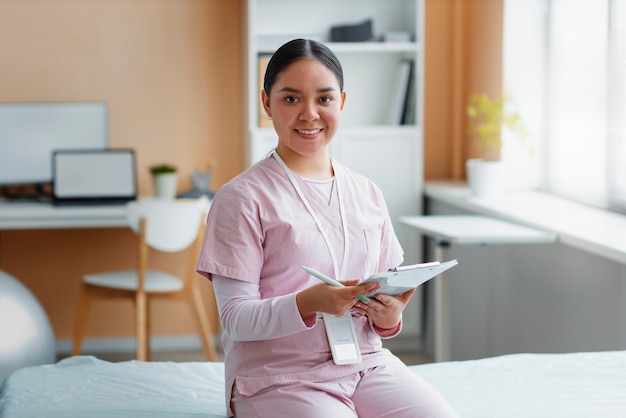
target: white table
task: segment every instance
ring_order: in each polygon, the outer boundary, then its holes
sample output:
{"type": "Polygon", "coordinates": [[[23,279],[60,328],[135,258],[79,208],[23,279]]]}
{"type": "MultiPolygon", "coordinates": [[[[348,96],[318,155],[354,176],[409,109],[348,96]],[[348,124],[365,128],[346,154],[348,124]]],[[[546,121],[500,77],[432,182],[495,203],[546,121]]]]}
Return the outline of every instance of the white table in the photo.
{"type": "MultiPolygon", "coordinates": [[[[54,229],[79,228],[107,228],[128,227],[126,204],[63,206],[56,206],[47,202],[21,201],[8,201],[0,200],[0,230],[54,229]]],[[[150,196],[140,196],[139,199],[158,199],[150,196]]],[[[207,198],[207,212],[212,201],[207,198]]]]}
{"type": "MultiPolygon", "coordinates": [[[[449,256],[448,250],[451,245],[486,245],[509,244],[534,244],[555,242],[557,238],[556,234],[531,228],[485,216],[465,215],[428,215],[424,216],[402,216],[399,222],[417,229],[419,233],[434,240],[436,252],[435,257],[437,261],[447,261],[449,256]]],[[[434,357],[435,361],[445,361],[450,360],[451,349],[450,332],[449,276],[445,273],[434,279],[434,357]]],[[[463,269],[462,263],[454,269],[463,269]]]]}
{"type": "Polygon", "coordinates": [[[0,201],[0,230],[41,229],[72,228],[101,228],[128,227],[125,205],[79,206],[56,206],[46,202],[0,201]]]}

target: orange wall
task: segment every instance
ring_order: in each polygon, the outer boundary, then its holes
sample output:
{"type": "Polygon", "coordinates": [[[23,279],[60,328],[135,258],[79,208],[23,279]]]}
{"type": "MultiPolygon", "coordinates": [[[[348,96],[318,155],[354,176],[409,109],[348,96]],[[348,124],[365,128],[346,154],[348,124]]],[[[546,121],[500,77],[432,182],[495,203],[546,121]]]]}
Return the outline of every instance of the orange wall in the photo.
{"type": "MultiPolygon", "coordinates": [[[[185,172],[202,168],[211,157],[219,161],[212,184],[216,187],[238,173],[243,167],[242,67],[242,0],[53,0],[1,0],[0,10],[0,100],[6,102],[51,101],[107,101],[110,109],[110,142],[112,147],[133,147],[137,152],[139,193],[152,194],[148,165],[166,161],[177,165],[183,175],[181,190],[190,186],[185,172]]],[[[103,269],[131,267],[135,255],[134,236],[125,229],[16,231],[0,232],[0,267],[25,283],[41,301],[50,316],[57,338],[70,338],[79,283],[82,273],[103,269]]],[[[110,303],[97,305],[90,319],[88,336],[133,334],[131,307],[123,304],[109,311],[110,303]]],[[[186,307],[173,303],[167,306],[155,305],[158,315],[153,323],[157,334],[189,334],[194,330],[191,316],[186,307]]],[[[181,271],[185,259],[161,257],[158,261],[174,272],[181,271]]]]}
{"type": "Polygon", "coordinates": [[[494,97],[500,94],[502,85],[502,24],[503,0],[426,0],[425,49],[424,163],[426,179],[464,179],[464,161],[472,155],[473,149],[465,132],[466,121],[465,110],[467,99],[471,93],[482,92],[494,97]]]}
{"type": "MultiPolygon", "coordinates": [[[[213,183],[214,189],[242,170],[245,166],[243,85],[244,9],[242,0],[53,0],[1,0],[0,5],[0,101],[76,101],[102,100],[109,103],[111,143],[112,147],[133,147],[137,150],[140,194],[152,194],[147,166],[166,161],[176,164],[182,173],[201,168],[212,157],[218,161],[213,183]]],[[[468,153],[464,132],[464,102],[469,91],[499,91],[501,48],[500,41],[502,0],[426,0],[425,97],[425,175],[427,179],[458,177],[464,175],[459,166],[468,153]]],[[[129,230],[121,229],[98,229],[0,232],[0,268],[20,279],[35,293],[50,316],[57,338],[70,338],[80,276],[86,272],[132,266],[135,254],[134,237],[129,230]]],[[[117,302],[103,302],[92,309],[87,336],[133,335],[131,307],[117,302]]],[[[194,333],[192,317],[184,306],[155,302],[154,334],[169,335],[194,333]]],[[[183,270],[185,258],[160,256],[157,264],[175,273],[183,270]]],[[[210,286],[201,280],[210,302],[210,286]]],[[[181,190],[189,186],[188,180],[183,178],[181,190]]]]}

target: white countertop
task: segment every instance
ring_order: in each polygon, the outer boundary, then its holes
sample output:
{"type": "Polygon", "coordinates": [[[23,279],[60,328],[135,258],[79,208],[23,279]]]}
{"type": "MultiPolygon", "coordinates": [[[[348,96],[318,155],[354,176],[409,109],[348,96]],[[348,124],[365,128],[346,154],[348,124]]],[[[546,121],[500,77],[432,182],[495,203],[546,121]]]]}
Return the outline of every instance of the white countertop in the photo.
{"type": "Polygon", "coordinates": [[[487,216],[471,215],[427,215],[423,216],[404,216],[400,218],[401,222],[415,228],[422,233],[432,237],[441,243],[464,245],[524,244],[554,242],[557,238],[556,234],[528,227],[487,216]]]}
{"type": "Polygon", "coordinates": [[[545,193],[536,191],[508,192],[498,197],[489,199],[472,197],[465,182],[438,181],[428,181],[425,186],[425,193],[427,197],[470,212],[513,222],[556,234],[559,242],[621,263],[626,264],[626,216],[621,214],[577,203],[545,193]]]}

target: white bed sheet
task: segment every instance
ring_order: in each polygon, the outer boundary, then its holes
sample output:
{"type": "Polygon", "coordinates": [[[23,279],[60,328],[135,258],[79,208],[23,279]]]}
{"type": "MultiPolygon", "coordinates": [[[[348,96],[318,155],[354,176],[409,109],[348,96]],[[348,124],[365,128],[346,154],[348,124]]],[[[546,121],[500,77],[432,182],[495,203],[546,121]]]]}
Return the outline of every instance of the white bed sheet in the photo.
{"type": "MultiPolygon", "coordinates": [[[[126,362],[110,363],[87,355],[66,359],[54,365],[30,367],[15,372],[5,380],[0,388],[0,418],[58,417],[69,418],[116,417],[162,417],[175,418],[198,417],[225,418],[223,363],[126,362]]],[[[558,354],[517,354],[470,361],[440,363],[411,366],[412,370],[434,386],[464,418],[509,417],[626,417],[626,351],[558,354]]]]}
{"type": "Polygon", "coordinates": [[[626,418],[626,351],[555,354],[515,354],[470,361],[427,364],[416,367],[419,375],[426,380],[442,394],[462,417],[553,418],[592,417],[613,418],[626,418]]]}
{"type": "Polygon", "coordinates": [[[91,356],[78,356],[65,359],[55,364],[24,368],[15,372],[6,378],[0,391],[0,418],[91,418],[95,417],[152,418],[164,417],[173,418],[189,418],[193,417],[222,418],[226,417],[224,397],[224,363],[201,363],[149,362],[131,361],[115,363],[107,362],[91,356]]]}

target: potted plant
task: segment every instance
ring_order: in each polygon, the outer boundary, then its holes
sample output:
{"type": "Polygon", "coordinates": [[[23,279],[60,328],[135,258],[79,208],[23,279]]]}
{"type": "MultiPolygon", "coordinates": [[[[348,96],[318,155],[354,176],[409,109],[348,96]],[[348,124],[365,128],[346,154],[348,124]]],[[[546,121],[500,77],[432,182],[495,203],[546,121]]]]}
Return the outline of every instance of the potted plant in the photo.
{"type": "Polygon", "coordinates": [[[163,163],[151,166],[150,169],[153,179],[154,191],[156,197],[161,198],[171,199],[175,198],[177,189],[177,170],[175,166],[163,163]]]}
{"type": "Polygon", "coordinates": [[[526,128],[518,112],[508,110],[506,106],[510,100],[508,96],[501,96],[492,100],[485,94],[472,94],[469,99],[466,110],[468,118],[467,132],[473,136],[476,149],[480,158],[472,158],[467,160],[466,167],[469,187],[473,195],[481,197],[495,196],[501,193],[504,189],[505,174],[500,157],[502,142],[502,130],[506,129],[522,140],[527,136],[526,128]]]}

